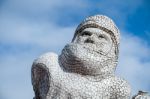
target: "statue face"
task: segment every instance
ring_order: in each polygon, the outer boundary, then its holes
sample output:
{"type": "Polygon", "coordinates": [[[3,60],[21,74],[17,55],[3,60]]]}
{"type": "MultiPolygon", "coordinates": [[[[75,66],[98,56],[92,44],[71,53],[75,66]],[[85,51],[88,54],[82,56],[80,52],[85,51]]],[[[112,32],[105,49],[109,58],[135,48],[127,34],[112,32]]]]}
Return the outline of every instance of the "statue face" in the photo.
{"type": "Polygon", "coordinates": [[[106,32],[100,29],[96,28],[87,28],[82,31],[83,32],[78,33],[73,41],[65,46],[63,50],[61,55],[60,55],[59,59],[61,63],[60,63],[63,68],[68,71],[74,72],[85,75],[94,75],[106,73],[113,73],[115,69],[116,65],[115,50],[115,48],[112,40],[110,35],[106,32]]]}
{"type": "Polygon", "coordinates": [[[82,45],[89,50],[91,50],[97,52],[97,53],[105,55],[108,54],[112,47],[112,40],[110,35],[106,32],[100,29],[96,28],[88,28],[84,29],[81,33],[77,33],[79,34],[77,35],[75,41],[74,39],[73,43],[77,43],[82,45]]]}

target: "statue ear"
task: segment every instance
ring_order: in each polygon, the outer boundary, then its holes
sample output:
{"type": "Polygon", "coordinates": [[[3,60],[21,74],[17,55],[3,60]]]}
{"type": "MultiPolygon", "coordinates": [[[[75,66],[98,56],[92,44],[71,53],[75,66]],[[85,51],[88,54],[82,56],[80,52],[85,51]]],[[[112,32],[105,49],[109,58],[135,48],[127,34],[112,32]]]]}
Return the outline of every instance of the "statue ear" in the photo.
{"type": "Polygon", "coordinates": [[[49,73],[48,69],[44,64],[40,63],[34,64],[33,62],[32,69],[32,76],[31,74],[32,78],[32,83],[35,94],[35,99],[45,99],[49,89],[50,83],[49,77],[49,73]]]}

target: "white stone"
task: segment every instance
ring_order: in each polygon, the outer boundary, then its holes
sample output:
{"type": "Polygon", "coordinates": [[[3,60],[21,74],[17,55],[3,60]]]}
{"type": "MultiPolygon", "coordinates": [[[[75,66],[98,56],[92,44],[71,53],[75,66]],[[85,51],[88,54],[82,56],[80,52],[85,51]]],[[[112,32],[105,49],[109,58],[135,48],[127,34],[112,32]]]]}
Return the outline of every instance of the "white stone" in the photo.
{"type": "Polygon", "coordinates": [[[61,55],[58,55],[54,53],[47,53],[35,60],[32,66],[32,84],[34,89],[35,95],[35,99],[130,99],[131,90],[129,84],[123,79],[114,75],[118,59],[118,55],[119,51],[118,49],[119,45],[119,31],[113,21],[109,18],[105,16],[101,15],[96,15],[86,18],[77,28],[75,34],[71,43],[66,45],[63,49],[61,55]]]}

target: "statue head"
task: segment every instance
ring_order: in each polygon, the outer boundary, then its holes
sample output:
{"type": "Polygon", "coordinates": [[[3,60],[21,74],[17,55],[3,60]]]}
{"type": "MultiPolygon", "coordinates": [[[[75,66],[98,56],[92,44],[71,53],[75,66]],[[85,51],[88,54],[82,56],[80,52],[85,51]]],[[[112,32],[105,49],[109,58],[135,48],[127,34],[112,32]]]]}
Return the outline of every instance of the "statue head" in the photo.
{"type": "Polygon", "coordinates": [[[76,43],[91,45],[95,45],[96,47],[95,52],[96,50],[100,53],[107,54],[110,50],[111,49],[113,44],[114,44],[115,48],[115,52],[117,55],[118,57],[119,49],[118,51],[119,44],[119,40],[120,34],[118,29],[112,20],[106,16],[102,15],[94,15],[96,16],[92,16],[87,18],[82,22],[81,23],[77,28],[75,32],[75,34],[72,40],[72,42],[76,43]]]}
{"type": "Polygon", "coordinates": [[[66,45],[62,52],[62,53],[60,56],[60,62],[65,70],[72,72],[78,73],[86,75],[91,75],[106,74],[110,74],[114,72],[117,64],[118,55],[119,51],[118,49],[119,45],[119,31],[113,21],[109,18],[105,16],[101,15],[96,15],[87,18],[82,22],[79,25],[76,30],[73,38],[71,43],[66,45]]]}

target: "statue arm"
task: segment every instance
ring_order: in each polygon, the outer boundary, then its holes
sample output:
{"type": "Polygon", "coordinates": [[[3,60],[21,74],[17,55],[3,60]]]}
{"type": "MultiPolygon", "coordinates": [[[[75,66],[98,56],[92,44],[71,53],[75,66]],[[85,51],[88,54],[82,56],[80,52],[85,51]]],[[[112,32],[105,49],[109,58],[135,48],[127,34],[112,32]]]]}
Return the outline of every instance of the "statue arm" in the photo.
{"type": "Polygon", "coordinates": [[[35,93],[35,98],[33,99],[46,99],[47,94],[51,85],[53,81],[51,75],[52,69],[57,66],[54,65],[58,64],[58,58],[57,54],[51,53],[47,53],[43,55],[34,61],[32,67],[31,71],[32,81],[33,88],[35,93]]]}
{"type": "Polygon", "coordinates": [[[115,89],[116,94],[115,92],[117,99],[130,99],[131,97],[131,90],[130,86],[127,81],[123,80],[125,79],[118,78],[115,85],[116,91],[115,89]]]}

